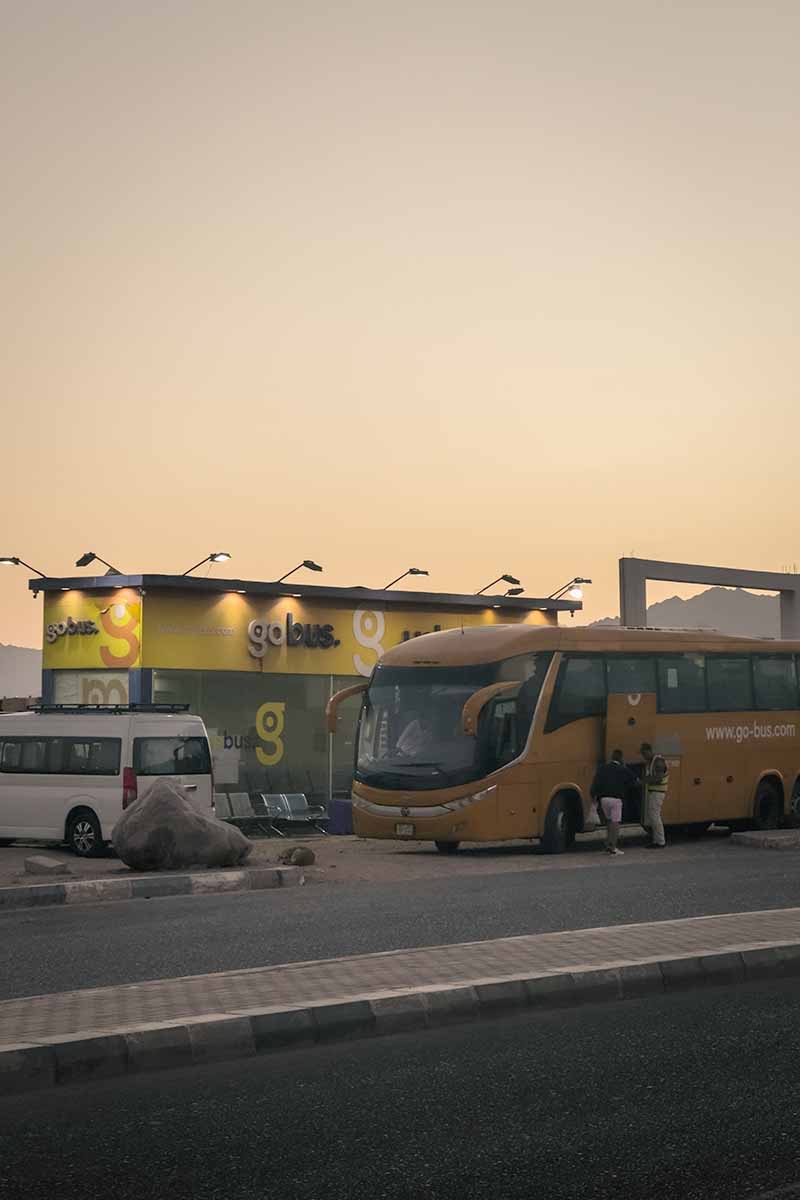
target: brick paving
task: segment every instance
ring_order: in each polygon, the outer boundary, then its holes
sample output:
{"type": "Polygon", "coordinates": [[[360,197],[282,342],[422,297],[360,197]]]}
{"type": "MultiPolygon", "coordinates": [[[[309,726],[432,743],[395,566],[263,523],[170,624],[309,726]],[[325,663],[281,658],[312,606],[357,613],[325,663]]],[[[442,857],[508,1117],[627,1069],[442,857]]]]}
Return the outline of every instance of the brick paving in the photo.
{"type": "Polygon", "coordinates": [[[418,989],[558,973],[769,946],[800,943],[800,908],[793,908],[518,937],[382,953],[92,989],[0,1002],[0,1048],[18,1043],[55,1041],[69,1036],[90,1034],[258,1010],[280,1010],[328,1002],[391,995],[418,989]]]}

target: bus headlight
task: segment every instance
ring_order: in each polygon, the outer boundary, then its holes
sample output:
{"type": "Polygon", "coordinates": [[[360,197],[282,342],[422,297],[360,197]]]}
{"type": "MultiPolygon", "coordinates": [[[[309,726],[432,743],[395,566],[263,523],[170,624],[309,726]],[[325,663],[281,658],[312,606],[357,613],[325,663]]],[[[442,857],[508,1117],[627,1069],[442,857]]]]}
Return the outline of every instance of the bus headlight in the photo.
{"type": "Polygon", "coordinates": [[[458,811],[471,805],[488,799],[496,793],[497,789],[496,785],[475,793],[462,797],[457,800],[445,803],[443,806],[452,812],[458,811]]]}

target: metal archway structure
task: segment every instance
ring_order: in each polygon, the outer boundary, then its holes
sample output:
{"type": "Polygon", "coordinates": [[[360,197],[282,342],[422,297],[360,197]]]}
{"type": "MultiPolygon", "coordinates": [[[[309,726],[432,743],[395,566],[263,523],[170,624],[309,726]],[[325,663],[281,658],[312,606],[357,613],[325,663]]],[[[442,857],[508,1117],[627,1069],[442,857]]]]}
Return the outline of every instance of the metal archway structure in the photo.
{"type": "Polygon", "coordinates": [[[777,593],[780,598],[780,635],[786,639],[800,639],[800,575],[719,567],[633,558],[620,558],[619,563],[619,580],[621,625],[629,627],[644,627],[647,623],[646,585],[648,580],[707,585],[746,588],[777,593]]]}

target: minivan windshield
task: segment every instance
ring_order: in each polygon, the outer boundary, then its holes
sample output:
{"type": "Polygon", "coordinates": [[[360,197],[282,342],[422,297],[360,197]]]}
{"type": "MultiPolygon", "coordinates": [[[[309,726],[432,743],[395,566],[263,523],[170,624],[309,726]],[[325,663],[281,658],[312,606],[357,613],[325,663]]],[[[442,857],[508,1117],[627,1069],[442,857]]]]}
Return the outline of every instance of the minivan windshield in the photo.
{"type": "Polygon", "coordinates": [[[370,786],[391,789],[438,789],[472,781],[519,755],[523,750],[551,653],[525,654],[500,662],[453,667],[395,667],[378,665],[366,694],[359,723],[355,778],[370,786]],[[477,691],[493,683],[519,681],[519,687],[502,693],[502,706],[486,705],[481,715],[478,737],[465,736],[462,727],[462,710],[467,700],[477,691]],[[502,729],[493,729],[502,720],[502,729]]]}

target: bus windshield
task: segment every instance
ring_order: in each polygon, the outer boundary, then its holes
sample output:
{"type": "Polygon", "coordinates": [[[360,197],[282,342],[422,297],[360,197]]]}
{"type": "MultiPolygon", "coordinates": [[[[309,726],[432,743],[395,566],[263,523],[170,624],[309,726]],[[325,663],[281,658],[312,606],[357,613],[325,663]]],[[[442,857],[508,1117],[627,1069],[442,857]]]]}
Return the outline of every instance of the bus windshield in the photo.
{"type": "Polygon", "coordinates": [[[493,663],[453,667],[394,667],[378,665],[365,697],[359,727],[355,776],[358,781],[378,788],[415,790],[443,788],[471,782],[522,752],[551,653],[532,653],[493,663]],[[493,683],[520,680],[520,688],[502,694],[502,705],[487,705],[481,716],[478,738],[465,735],[462,728],[462,709],[472,694],[493,683]]]}

